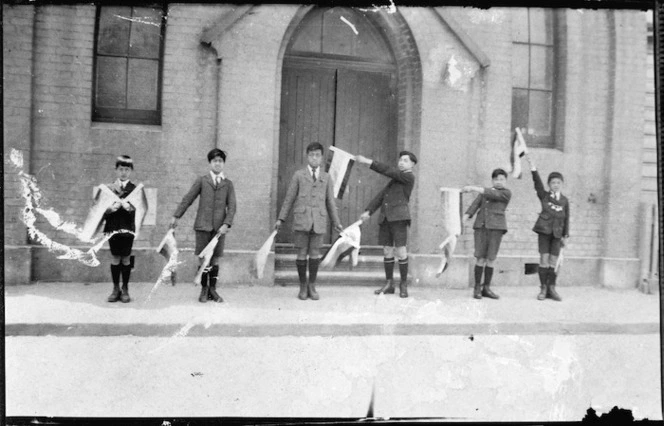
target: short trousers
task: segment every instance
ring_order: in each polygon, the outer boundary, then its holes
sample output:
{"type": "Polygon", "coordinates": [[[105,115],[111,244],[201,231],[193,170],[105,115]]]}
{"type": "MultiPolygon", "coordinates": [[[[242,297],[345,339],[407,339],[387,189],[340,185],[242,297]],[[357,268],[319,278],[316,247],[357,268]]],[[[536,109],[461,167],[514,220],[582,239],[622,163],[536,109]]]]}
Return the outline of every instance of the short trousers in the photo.
{"type": "Polygon", "coordinates": [[[110,251],[113,256],[119,256],[123,257],[130,256],[133,247],[134,235],[129,233],[119,233],[112,236],[109,240],[110,251]]]}
{"type": "Polygon", "coordinates": [[[383,246],[396,247],[403,247],[407,245],[408,235],[408,227],[411,221],[405,220],[395,221],[390,222],[386,221],[382,222],[379,226],[379,232],[378,236],[379,244],[383,246]]]}
{"type": "Polygon", "coordinates": [[[307,249],[308,253],[310,253],[314,250],[320,250],[323,244],[324,234],[319,234],[312,231],[293,231],[293,243],[296,248],[301,249],[307,249]]]}
{"type": "MultiPolygon", "coordinates": [[[[194,254],[198,256],[204,249],[207,245],[213,238],[217,233],[213,231],[195,231],[196,239],[196,243],[195,250],[194,254]]],[[[223,255],[225,239],[225,235],[221,235],[216,246],[214,251],[212,257],[222,257],[223,255]]]]}
{"type": "Polygon", "coordinates": [[[482,227],[483,228],[474,229],[474,241],[475,247],[474,256],[479,259],[487,259],[492,261],[496,259],[503,236],[505,232],[502,230],[489,229],[482,227]]]}
{"type": "Polygon", "coordinates": [[[549,254],[555,256],[559,256],[562,245],[562,238],[556,238],[551,234],[544,234],[538,233],[538,246],[540,254],[549,254]]]}

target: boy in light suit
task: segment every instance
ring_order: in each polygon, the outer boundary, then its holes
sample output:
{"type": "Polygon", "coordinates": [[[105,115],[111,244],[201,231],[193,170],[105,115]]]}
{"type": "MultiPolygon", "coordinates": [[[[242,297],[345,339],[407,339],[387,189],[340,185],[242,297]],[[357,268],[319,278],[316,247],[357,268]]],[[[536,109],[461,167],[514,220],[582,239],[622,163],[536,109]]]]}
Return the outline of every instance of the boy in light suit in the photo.
{"type": "Polygon", "coordinates": [[[480,299],[484,296],[496,300],[500,297],[491,291],[490,286],[494,269],[493,265],[498,253],[502,237],[507,231],[505,211],[511,198],[511,191],[505,187],[507,176],[505,170],[499,168],[492,171],[492,188],[485,188],[478,186],[466,186],[462,188],[462,192],[475,192],[479,193],[464,215],[463,219],[464,225],[477,211],[477,216],[473,226],[476,264],[474,270],[475,274],[474,298],[480,299]],[[484,273],[484,283],[482,286],[482,277],[484,273]]]}
{"type": "Polygon", "coordinates": [[[555,269],[561,249],[569,237],[569,224],[570,214],[569,201],[561,192],[564,180],[561,173],[555,171],[549,174],[547,181],[550,190],[545,190],[540,176],[532,159],[526,153],[526,158],[530,165],[536,192],[541,204],[541,211],[533,229],[538,235],[538,245],[540,256],[539,276],[542,289],[536,299],[541,300],[548,298],[558,301],[562,300],[555,289],[557,276],[555,269]]]}
{"type": "MultiPolygon", "coordinates": [[[[210,165],[210,172],[197,178],[191,188],[183,198],[173,214],[171,227],[176,228],[178,220],[199,195],[200,197],[199,205],[194,225],[196,236],[196,246],[194,254],[198,256],[220,229],[221,235],[216,246],[208,267],[202,275],[199,302],[204,303],[210,300],[217,302],[223,302],[222,298],[216,291],[216,286],[219,268],[218,264],[219,258],[223,256],[225,237],[232,225],[236,209],[236,201],[233,183],[223,174],[226,158],[226,153],[220,149],[216,148],[208,153],[207,158],[210,165]]],[[[204,259],[198,259],[201,264],[204,259]]]]}
{"type": "Polygon", "coordinates": [[[310,298],[318,301],[319,296],[315,288],[318,269],[321,258],[320,250],[324,236],[328,228],[328,217],[331,218],[333,227],[339,232],[343,229],[340,222],[334,198],[333,183],[329,174],[323,171],[320,167],[323,159],[324,149],[320,143],[315,142],[308,145],[306,149],[308,163],[306,167],[295,172],[292,178],[275,225],[275,230],[279,231],[293,208],[294,214],[292,227],[293,233],[293,242],[298,251],[296,261],[300,287],[298,297],[301,301],[310,298]],[[308,258],[309,279],[307,283],[307,254],[308,258]]]}

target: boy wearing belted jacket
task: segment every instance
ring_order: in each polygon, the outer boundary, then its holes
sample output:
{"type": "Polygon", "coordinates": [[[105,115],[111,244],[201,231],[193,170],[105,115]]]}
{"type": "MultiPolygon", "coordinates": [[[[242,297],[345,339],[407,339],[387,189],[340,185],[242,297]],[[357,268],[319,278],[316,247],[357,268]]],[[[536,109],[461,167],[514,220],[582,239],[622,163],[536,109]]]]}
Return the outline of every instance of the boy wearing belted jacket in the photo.
{"type": "Polygon", "coordinates": [[[462,192],[475,192],[480,193],[467,210],[463,217],[464,224],[477,213],[475,221],[473,226],[476,264],[474,269],[475,283],[473,297],[479,299],[486,297],[493,299],[499,299],[498,295],[491,291],[490,286],[494,270],[493,266],[498,253],[502,238],[507,231],[505,212],[511,198],[511,191],[505,187],[507,176],[505,170],[499,168],[492,171],[492,187],[466,186],[462,188],[462,192]],[[484,275],[484,282],[482,285],[482,275],[484,275]]]}
{"type": "MultiPolygon", "coordinates": [[[[197,178],[189,191],[185,195],[173,214],[171,227],[175,228],[178,221],[197,197],[200,197],[194,228],[196,235],[196,245],[194,253],[197,257],[220,230],[221,234],[210,261],[210,266],[204,271],[201,281],[201,293],[199,297],[199,302],[204,303],[210,300],[217,302],[223,302],[222,297],[217,293],[216,288],[219,268],[218,264],[219,258],[223,256],[225,236],[232,225],[236,209],[236,200],[233,183],[223,174],[226,158],[226,153],[220,149],[216,148],[210,151],[207,156],[211,171],[197,178]]],[[[199,259],[200,263],[204,259],[199,259]]]]}
{"type": "Polygon", "coordinates": [[[555,171],[549,174],[547,181],[549,190],[545,189],[540,176],[532,159],[526,154],[526,159],[530,164],[535,188],[537,195],[540,200],[542,209],[533,229],[538,235],[538,245],[540,256],[539,274],[541,290],[536,299],[541,300],[548,298],[561,302],[561,298],[556,291],[556,266],[561,249],[569,237],[569,226],[570,212],[569,201],[561,192],[563,184],[563,177],[561,173],[555,171]]]}
{"type": "Polygon", "coordinates": [[[292,226],[293,236],[293,243],[297,250],[296,264],[300,285],[300,290],[298,296],[299,300],[319,300],[319,295],[316,290],[315,286],[321,255],[320,251],[328,226],[328,217],[331,218],[334,229],[339,232],[343,229],[340,222],[334,197],[333,183],[329,174],[322,170],[321,165],[324,153],[324,148],[319,142],[309,143],[306,149],[307,159],[307,166],[295,172],[292,177],[275,226],[276,231],[280,230],[292,209],[294,214],[292,226]],[[307,266],[310,274],[307,281],[307,266]]]}

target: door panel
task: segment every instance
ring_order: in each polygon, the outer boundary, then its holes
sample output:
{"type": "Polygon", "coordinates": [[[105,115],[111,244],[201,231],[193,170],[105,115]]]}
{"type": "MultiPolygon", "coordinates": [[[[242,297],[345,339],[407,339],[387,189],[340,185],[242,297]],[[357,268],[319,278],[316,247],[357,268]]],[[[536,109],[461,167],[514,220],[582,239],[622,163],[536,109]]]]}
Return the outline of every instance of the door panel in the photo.
{"type": "MultiPolygon", "coordinates": [[[[277,205],[279,213],[291,179],[295,171],[306,165],[305,147],[310,143],[316,141],[327,147],[333,144],[335,92],[335,69],[316,69],[297,67],[290,67],[285,64],[282,73],[282,89],[280,131],[279,162],[277,205]]],[[[277,242],[289,244],[292,240],[292,211],[282,229],[277,236],[277,242]]]]}
{"type": "MultiPolygon", "coordinates": [[[[393,73],[387,72],[353,69],[346,66],[332,67],[320,67],[315,64],[285,62],[283,70],[277,207],[279,212],[293,173],[306,164],[305,149],[310,142],[317,140],[326,147],[334,145],[352,154],[359,154],[389,164],[396,164],[396,110],[393,73]]],[[[386,185],[389,179],[363,166],[355,164],[348,185],[348,191],[341,200],[336,200],[342,224],[347,226],[356,221],[374,196],[386,185]]],[[[378,224],[377,213],[363,227],[362,245],[377,245],[378,224]]],[[[291,238],[292,212],[276,240],[280,243],[291,243],[291,238]]],[[[332,233],[328,232],[325,242],[330,243],[332,233]]]]}
{"type": "MultiPolygon", "coordinates": [[[[369,158],[388,164],[396,164],[396,137],[395,126],[396,120],[394,91],[391,86],[392,77],[390,73],[380,73],[347,69],[339,69],[337,75],[336,120],[335,127],[335,146],[354,154],[361,154],[369,158]]],[[[386,177],[375,172],[367,167],[355,164],[348,185],[348,192],[338,205],[342,224],[347,225],[357,220],[367,205],[382,189],[390,180],[386,177]]],[[[378,214],[375,214],[362,228],[362,245],[378,245],[378,214]]]]}

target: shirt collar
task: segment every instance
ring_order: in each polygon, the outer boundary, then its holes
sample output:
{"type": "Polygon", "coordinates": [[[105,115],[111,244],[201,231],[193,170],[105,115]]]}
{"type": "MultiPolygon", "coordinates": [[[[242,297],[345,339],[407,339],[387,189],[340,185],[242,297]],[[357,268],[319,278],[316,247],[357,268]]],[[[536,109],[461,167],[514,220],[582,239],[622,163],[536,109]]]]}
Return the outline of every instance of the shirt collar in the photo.
{"type": "Polygon", "coordinates": [[[121,181],[119,178],[118,180],[117,178],[116,183],[120,188],[124,189],[129,182],[129,180],[121,181]]]}
{"type": "Polygon", "coordinates": [[[225,177],[223,172],[222,172],[217,175],[213,173],[215,172],[209,171],[212,179],[214,183],[216,179],[216,177],[221,177],[222,180],[225,180],[225,177]]]}
{"type": "MultiPolygon", "coordinates": [[[[309,171],[310,174],[312,174],[314,169],[309,165],[307,165],[307,167],[309,171]]],[[[320,167],[317,167],[316,170],[317,175],[320,171],[320,167]]]]}

